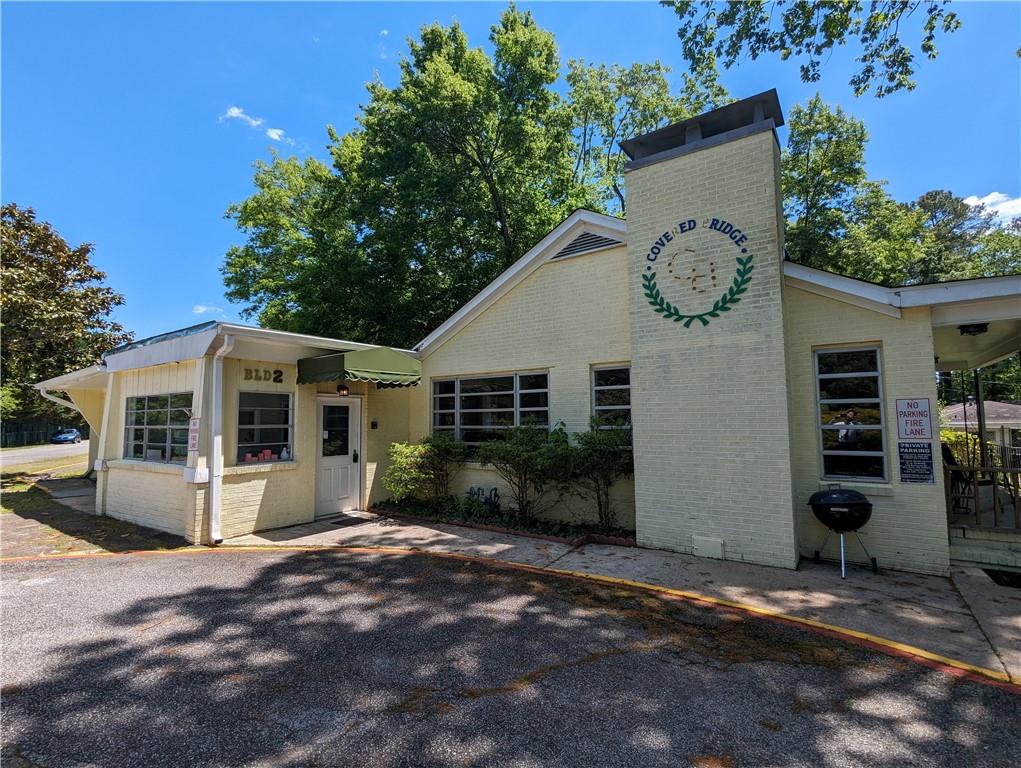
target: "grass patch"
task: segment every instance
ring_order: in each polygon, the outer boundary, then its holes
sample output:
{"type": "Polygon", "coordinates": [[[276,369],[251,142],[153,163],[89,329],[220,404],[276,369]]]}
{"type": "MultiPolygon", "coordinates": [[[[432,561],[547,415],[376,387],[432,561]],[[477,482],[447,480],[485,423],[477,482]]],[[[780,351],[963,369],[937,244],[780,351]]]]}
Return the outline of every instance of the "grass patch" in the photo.
{"type": "Polygon", "coordinates": [[[10,513],[27,514],[53,507],[56,502],[46,493],[34,484],[34,479],[23,474],[5,474],[0,477],[0,513],[10,513]]]}

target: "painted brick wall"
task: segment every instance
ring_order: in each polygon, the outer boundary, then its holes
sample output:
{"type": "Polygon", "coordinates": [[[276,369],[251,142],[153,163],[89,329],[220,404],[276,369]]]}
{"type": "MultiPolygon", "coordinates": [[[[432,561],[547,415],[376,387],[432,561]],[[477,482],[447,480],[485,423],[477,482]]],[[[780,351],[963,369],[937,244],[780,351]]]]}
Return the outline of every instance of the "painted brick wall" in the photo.
{"type": "Polygon", "coordinates": [[[640,168],[627,173],[633,411],[636,459],[636,512],[640,545],[698,554],[693,537],[723,539],[726,558],[794,568],[797,558],[792,499],[781,272],[782,243],[779,192],[779,153],[772,131],[766,131],[640,168]],[[740,250],[726,236],[705,228],[713,216],[729,221],[748,235],[747,248],[755,255],[753,279],[739,306],[703,327],[696,321],[690,328],[662,318],[648,303],[642,287],[650,245],[679,222],[694,218],[699,226],[676,237],[653,266],[664,295],[690,313],[706,310],[731,282],[740,250]],[[667,271],[676,252],[678,265],[701,258],[707,281],[711,260],[720,274],[720,287],[700,295],[667,271]]]}
{"type": "Polygon", "coordinates": [[[135,462],[126,462],[129,466],[115,466],[106,471],[106,514],[121,520],[186,537],[193,536],[194,486],[189,486],[183,481],[181,468],[174,466],[156,466],[135,462]]]}
{"type": "MultiPolygon", "coordinates": [[[[423,360],[423,385],[410,392],[411,439],[419,440],[430,432],[431,379],[541,369],[549,369],[551,422],[563,421],[569,433],[588,429],[592,406],[590,378],[591,366],[631,361],[626,288],[626,250],[622,247],[545,264],[423,360]]],[[[502,487],[496,473],[476,466],[458,476],[458,491],[473,485],[502,487]]],[[[633,518],[633,498],[631,481],[620,482],[613,492],[620,519],[627,525],[633,518]]],[[[556,518],[585,517],[587,506],[574,502],[560,506],[551,516],[556,518]]]]}
{"type": "MultiPolygon", "coordinates": [[[[841,482],[842,486],[862,491],[874,504],[872,519],[861,531],[862,540],[881,566],[928,573],[946,574],[950,562],[942,474],[937,470],[935,485],[900,484],[897,448],[896,399],[929,398],[934,410],[937,404],[931,322],[928,308],[907,309],[899,319],[794,288],[786,289],[788,368],[792,393],[791,426],[795,509],[799,517],[800,551],[809,557],[824,539],[827,530],[816,521],[807,505],[808,497],[830,483],[821,479],[820,450],[813,356],[814,349],[878,344],[881,348],[883,376],[888,483],[861,483],[841,482]]],[[[858,560],[865,559],[853,537],[848,540],[848,557],[858,560]]],[[[829,558],[838,557],[837,538],[831,534],[826,553],[829,558]]],[[[939,441],[933,443],[934,457],[939,468],[939,441]]],[[[932,425],[938,438],[938,422],[932,425]]]]}

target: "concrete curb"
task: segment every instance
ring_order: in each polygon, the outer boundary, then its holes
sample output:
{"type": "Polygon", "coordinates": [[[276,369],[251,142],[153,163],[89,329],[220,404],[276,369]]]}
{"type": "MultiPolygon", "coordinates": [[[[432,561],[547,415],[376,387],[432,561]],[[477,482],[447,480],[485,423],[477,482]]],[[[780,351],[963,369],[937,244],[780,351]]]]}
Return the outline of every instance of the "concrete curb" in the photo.
{"type": "Polygon", "coordinates": [[[790,615],[748,604],[652,584],[603,575],[531,565],[478,556],[410,548],[390,547],[265,545],[228,546],[213,548],[195,546],[176,549],[121,552],[68,553],[0,558],[0,564],[16,562],[153,555],[157,556],[271,552],[342,552],[407,556],[427,556],[476,563],[494,567],[629,588],[659,595],[668,598],[749,615],[775,622],[807,629],[820,634],[911,661],[954,676],[997,687],[1021,696],[1021,686],[1004,673],[940,655],[920,648],[848,628],[790,615]]]}

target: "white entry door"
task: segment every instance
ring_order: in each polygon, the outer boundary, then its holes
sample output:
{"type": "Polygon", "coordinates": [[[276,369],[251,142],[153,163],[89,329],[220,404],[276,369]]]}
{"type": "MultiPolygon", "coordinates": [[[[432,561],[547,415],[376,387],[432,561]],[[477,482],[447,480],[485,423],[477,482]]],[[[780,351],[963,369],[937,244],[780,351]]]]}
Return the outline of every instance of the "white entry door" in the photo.
{"type": "Polygon", "coordinates": [[[316,471],[316,516],[321,517],[360,508],[361,428],[361,400],[354,398],[333,398],[328,401],[320,401],[318,407],[318,442],[319,446],[316,471]]]}

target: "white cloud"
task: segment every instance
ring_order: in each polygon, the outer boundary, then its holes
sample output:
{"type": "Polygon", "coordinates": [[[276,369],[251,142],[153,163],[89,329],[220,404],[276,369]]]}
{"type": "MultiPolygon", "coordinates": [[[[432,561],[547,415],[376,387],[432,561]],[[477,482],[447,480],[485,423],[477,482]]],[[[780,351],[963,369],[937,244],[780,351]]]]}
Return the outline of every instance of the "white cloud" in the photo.
{"type": "Polygon", "coordinates": [[[1021,217],[1021,196],[1011,198],[1000,192],[992,192],[981,198],[975,195],[964,198],[964,202],[970,205],[984,205],[988,211],[992,211],[1000,222],[1005,224],[1017,217],[1021,217]]]}
{"type": "Polygon", "coordinates": [[[222,308],[210,305],[197,304],[192,308],[192,313],[196,315],[215,314],[223,315],[224,311],[222,308]]]}
{"type": "Polygon", "coordinates": [[[385,28],[380,30],[379,35],[381,37],[385,37],[389,35],[389,30],[385,28]]]}
{"type": "Polygon", "coordinates": [[[291,138],[287,137],[284,129],[271,127],[263,128],[266,119],[259,117],[254,117],[246,113],[243,108],[231,105],[224,114],[220,116],[219,121],[230,120],[240,120],[251,128],[263,130],[265,136],[273,141],[280,142],[293,146],[296,143],[291,138]]]}
{"type": "Polygon", "coordinates": [[[220,121],[227,119],[237,119],[241,120],[252,127],[259,127],[265,121],[261,118],[254,118],[248,115],[242,108],[235,106],[229,106],[225,114],[220,117],[220,121]]]}

